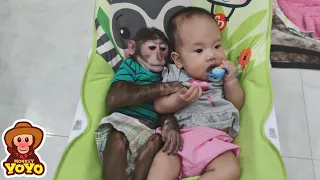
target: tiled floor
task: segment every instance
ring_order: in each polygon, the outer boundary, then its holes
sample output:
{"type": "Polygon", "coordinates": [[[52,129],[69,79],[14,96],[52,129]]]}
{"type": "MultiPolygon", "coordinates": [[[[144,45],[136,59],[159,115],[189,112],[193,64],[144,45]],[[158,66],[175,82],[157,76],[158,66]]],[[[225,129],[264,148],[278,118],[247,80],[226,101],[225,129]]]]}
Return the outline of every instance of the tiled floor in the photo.
{"type": "MultiPolygon", "coordinates": [[[[48,135],[45,144],[39,151],[42,158],[47,164],[48,168],[48,172],[44,179],[51,180],[56,167],[67,142],[80,94],[80,86],[86,62],[87,55],[91,46],[92,41],[93,17],[94,0],[28,0],[24,1],[18,0],[0,0],[0,134],[17,119],[25,118],[31,119],[34,123],[44,127],[48,135]]],[[[0,146],[0,158],[1,160],[6,156],[1,141],[0,146]]],[[[5,179],[1,168],[0,179],[5,179]]]]}
{"type": "Polygon", "coordinates": [[[280,137],[281,147],[290,180],[320,180],[320,139],[317,131],[320,127],[320,119],[317,113],[319,111],[320,101],[320,81],[317,79],[320,78],[320,71],[310,70],[286,69],[272,69],[271,76],[273,84],[276,114],[277,118],[280,137]]]}
{"type": "MultiPolygon", "coordinates": [[[[0,134],[7,127],[12,124],[15,119],[24,118],[32,119],[37,124],[45,128],[48,134],[45,146],[41,148],[40,153],[48,166],[48,173],[44,179],[51,179],[67,141],[79,96],[79,89],[88,51],[91,45],[93,6],[93,0],[78,1],[74,0],[29,0],[25,1],[17,0],[0,0],[0,123],[0,134]]],[[[274,90],[275,106],[282,151],[289,175],[290,180],[320,180],[320,141],[317,131],[320,127],[320,120],[318,113],[320,105],[320,71],[281,69],[272,69],[272,79],[274,90]]],[[[4,158],[5,154],[4,149],[0,145],[0,159],[4,158]]],[[[0,179],[4,179],[1,171],[0,179]]]]}

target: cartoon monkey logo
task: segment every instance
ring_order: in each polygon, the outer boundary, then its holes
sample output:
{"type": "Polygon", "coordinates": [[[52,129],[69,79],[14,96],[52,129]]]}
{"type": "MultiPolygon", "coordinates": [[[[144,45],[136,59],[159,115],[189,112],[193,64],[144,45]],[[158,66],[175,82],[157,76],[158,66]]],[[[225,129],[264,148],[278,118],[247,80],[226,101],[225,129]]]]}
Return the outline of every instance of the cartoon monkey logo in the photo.
{"type": "Polygon", "coordinates": [[[3,134],[3,138],[2,138],[4,146],[7,147],[7,153],[8,155],[5,161],[2,161],[2,168],[4,169],[6,177],[19,176],[44,176],[47,169],[45,163],[41,160],[40,156],[35,151],[40,148],[44,141],[44,137],[45,135],[44,130],[39,127],[33,126],[31,122],[27,120],[22,121],[17,121],[14,126],[7,129],[3,134]]]}

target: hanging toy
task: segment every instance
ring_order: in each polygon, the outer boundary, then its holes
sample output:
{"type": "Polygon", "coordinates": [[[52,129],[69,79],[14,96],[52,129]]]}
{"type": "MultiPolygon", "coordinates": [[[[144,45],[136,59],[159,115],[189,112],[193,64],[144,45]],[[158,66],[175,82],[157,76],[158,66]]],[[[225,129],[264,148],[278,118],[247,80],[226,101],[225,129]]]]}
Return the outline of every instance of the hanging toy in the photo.
{"type": "Polygon", "coordinates": [[[238,66],[240,70],[240,67],[243,72],[246,68],[246,67],[250,60],[252,52],[251,53],[251,49],[247,48],[243,50],[240,55],[237,59],[238,59],[238,66]]]}

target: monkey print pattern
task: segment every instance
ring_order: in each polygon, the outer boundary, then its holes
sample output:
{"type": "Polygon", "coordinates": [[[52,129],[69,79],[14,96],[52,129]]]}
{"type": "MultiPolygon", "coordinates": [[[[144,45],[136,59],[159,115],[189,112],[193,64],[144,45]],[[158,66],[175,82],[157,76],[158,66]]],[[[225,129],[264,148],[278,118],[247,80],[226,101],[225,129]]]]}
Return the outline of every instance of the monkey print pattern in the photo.
{"type": "Polygon", "coordinates": [[[110,21],[110,33],[112,37],[108,37],[104,32],[100,26],[100,22],[96,19],[96,25],[98,37],[97,44],[97,50],[101,55],[109,64],[115,72],[121,63],[121,58],[117,52],[117,49],[124,57],[124,53],[128,46],[128,40],[132,39],[140,28],[145,27],[149,27],[153,26],[165,32],[167,23],[170,17],[176,12],[184,7],[193,5],[193,0],[150,0],[146,1],[142,0],[107,0],[110,5],[110,11],[108,14],[110,21]],[[116,48],[112,44],[110,40],[111,38],[115,43],[116,48]]]}
{"type": "Polygon", "coordinates": [[[103,29],[102,28],[98,19],[95,19],[95,25],[97,33],[97,51],[108,64],[113,68],[114,72],[116,72],[122,62],[121,58],[116,49],[113,45],[110,39],[103,29]]]}

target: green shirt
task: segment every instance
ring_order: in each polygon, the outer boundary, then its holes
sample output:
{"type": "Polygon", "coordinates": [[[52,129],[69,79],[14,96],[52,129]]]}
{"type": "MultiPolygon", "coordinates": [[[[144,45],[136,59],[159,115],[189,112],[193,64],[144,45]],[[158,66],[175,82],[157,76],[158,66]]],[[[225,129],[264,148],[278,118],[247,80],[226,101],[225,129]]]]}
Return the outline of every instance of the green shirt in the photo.
{"type": "MultiPolygon", "coordinates": [[[[132,82],[132,83],[144,85],[145,84],[149,84],[161,81],[161,77],[160,74],[156,74],[152,72],[151,72],[143,67],[138,63],[130,58],[128,58],[121,64],[113,79],[112,83],[114,83],[118,81],[125,81],[132,82]]],[[[149,103],[147,104],[143,104],[138,106],[121,108],[116,108],[115,111],[116,112],[122,113],[132,117],[152,123],[156,125],[158,123],[156,123],[158,119],[158,113],[154,110],[153,105],[153,103],[149,103]]]]}

